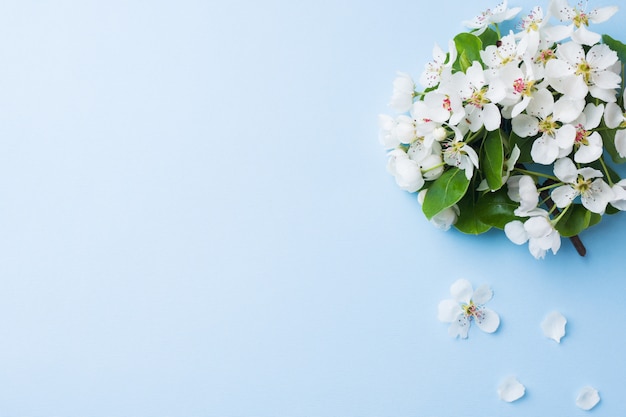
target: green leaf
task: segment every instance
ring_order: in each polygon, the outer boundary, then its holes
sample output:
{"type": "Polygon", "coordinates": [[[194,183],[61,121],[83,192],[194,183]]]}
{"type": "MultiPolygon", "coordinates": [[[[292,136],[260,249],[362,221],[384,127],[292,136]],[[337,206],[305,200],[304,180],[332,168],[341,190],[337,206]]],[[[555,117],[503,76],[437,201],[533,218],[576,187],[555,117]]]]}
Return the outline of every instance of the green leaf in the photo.
{"type": "Polygon", "coordinates": [[[480,56],[480,52],[482,49],[482,41],[475,35],[468,33],[459,33],[454,39],[455,44],[457,51],[457,58],[453,66],[453,70],[465,72],[472,65],[474,61],[478,61],[482,66],[482,61],[480,56]]]}
{"type": "Polygon", "coordinates": [[[615,137],[616,129],[609,130],[603,130],[599,132],[602,138],[604,147],[611,157],[612,161],[617,164],[621,164],[626,162],[626,158],[621,157],[618,152],[615,146],[615,137]]]}
{"type": "MultiPolygon", "coordinates": [[[[624,63],[626,63],[626,45],[620,41],[614,39],[608,35],[604,34],[602,38],[603,43],[607,45],[610,49],[616,52],[619,59],[621,63],[621,73],[624,74],[624,63]]],[[[621,96],[623,92],[624,86],[624,82],[622,78],[622,85],[619,91],[619,96],[621,96]]]]}
{"type": "Polygon", "coordinates": [[[562,237],[571,237],[579,234],[584,230],[593,224],[598,224],[600,215],[591,212],[585,208],[580,204],[573,204],[567,211],[555,226],[562,237]]]}
{"type": "Polygon", "coordinates": [[[512,149],[516,144],[520,150],[520,156],[517,162],[520,163],[530,163],[534,162],[531,156],[531,151],[534,140],[534,138],[523,138],[519,136],[513,132],[511,132],[509,138],[509,144],[512,149]]]}
{"type": "Polygon", "coordinates": [[[470,182],[465,175],[465,171],[455,167],[452,167],[442,174],[443,175],[433,182],[426,194],[422,208],[425,215],[429,220],[435,215],[445,209],[457,203],[463,196],[466,192],[470,182]]]}
{"type": "Polygon", "coordinates": [[[499,190],[502,186],[502,179],[504,160],[504,148],[500,129],[497,129],[488,133],[483,143],[480,165],[483,173],[491,190],[499,190]]]}
{"type": "Polygon", "coordinates": [[[475,198],[476,197],[473,192],[468,192],[458,203],[460,213],[454,226],[455,228],[464,233],[477,235],[487,231],[492,227],[489,225],[484,223],[480,220],[476,211],[475,198]]]}
{"type": "Polygon", "coordinates": [[[490,28],[487,28],[479,37],[482,43],[482,47],[485,48],[488,46],[492,45],[496,45],[499,39],[497,32],[490,28]]]}
{"type": "Polygon", "coordinates": [[[501,229],[508,223],[515,220],[524,220],[514,214],[514,210],[518,208],[519,204],[511,200],[508,196],[506,190],[501,188],[500,190],[493,192],[487,192],[479,198],[476,204],[476,214],[480,221],[491,226],[501,229]]]}

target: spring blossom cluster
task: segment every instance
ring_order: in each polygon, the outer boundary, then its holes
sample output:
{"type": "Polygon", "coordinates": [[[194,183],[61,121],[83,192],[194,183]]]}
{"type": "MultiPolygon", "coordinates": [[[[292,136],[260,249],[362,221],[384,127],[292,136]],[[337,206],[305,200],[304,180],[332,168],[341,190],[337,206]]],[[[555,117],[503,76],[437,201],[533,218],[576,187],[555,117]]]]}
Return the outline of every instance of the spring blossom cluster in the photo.
{"type": "Polygon", "coordinates": [[[626,210],[626,181],[620,179],[610,164],[626,162],[626,117],[623,105],[622,66],[620,55],[626,55],[626,47],[621,42],[594,32],[594,25],[606,21],[617,12],[618,7],[604,7],[588,10],[581,4],[572,6],[565,0],[551,0],[547,8],[535,7],[521,19],[515,29],[501,34],[501,24],[518,16],[521,8],[509,8],[506,1],[466,22],[469,32],[459,34],[447,44],[447,51],[435,44],[431,62],[427,63],[416,84],[409,73],[399,73],[394,81],[390,106],[397,114],[379,116],[380,141],[389,152],[388,169],[401,189],[418,194],[425,215],[435,225],[446,230],[453,226],[465,233],[480,234],[496,226],[515,244],[527,244],[534,258],[543,258],[548,251],[556,253],[561,245],[561,237],[572,237],[600,221],[602,215],[626,210]]]}

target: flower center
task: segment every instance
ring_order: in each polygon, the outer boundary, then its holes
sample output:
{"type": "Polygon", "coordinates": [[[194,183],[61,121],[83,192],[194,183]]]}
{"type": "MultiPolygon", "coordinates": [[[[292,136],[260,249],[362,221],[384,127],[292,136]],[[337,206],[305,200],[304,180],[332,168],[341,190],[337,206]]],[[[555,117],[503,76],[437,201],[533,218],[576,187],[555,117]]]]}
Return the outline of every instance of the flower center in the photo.
{"type": "Polygon", "coordinates": [[[554,136],[557,128],[559,127],[556,121],[554,121],[552,115],[548,115],[545,119],[540,121],[539,124],[538,128],[540,132],[547,134],[551,136],[554,136]]]}
{"type": "Polygon", "coordinates": [[[451,102],[450,98],[448,97],[446,97],[443,101],[443,108],[447,111],[452,111],[451,102]]]}
{"type": "Polygon", "coordinates": [[[576,11],[576,15],[573,19],[573,22],[576,27],[579,28],[583,25],[588,26],[589,26],[589,23],[588,16],[585,12],[577,10],[576,11]]]}
{"type": "Polygon", "coordinates": [[[488,89],[486,86],[479,89],[481,90],[476,90],[468,100],[468,103],[471,104],[480,109],[486,104],[487,104],[491,101],[485,96],[488,89]]]}
{"type": "Polygon", "coordinates": [[[555,54],[553,50],[551,49],[546,49],[541,51],[535,60],[544,64],[544,65],[550,60],[554,58],[555,58],[555,54]]]}
{"type": "Polygon", "coordinates": [[[586,84],[590,85],[591,71],[591,66],[584,60],[582,60],[578,65],[576,70],[575,73],[577,75],[582,75],[584,80],[586,84]]]}
{"type": "Polygon", "coordinates": [[[591,179],[585,180],[584,178],[580,177],[579,177],[577,181],[574,185],[574,189],[578,191],[580,194],[584,194],[590,189],[591,185],[591,179]]]}
{"type": "Polygon", "coordinates": [[[576,128],[576,132],[575,143],[580,146],[581,145],[588,145],[588,140],[589,132],[581,125],[583,124],[579,124],[575,126],[576,128]]]}
{"type": "Polygon", "coordinates": [[[534,90],[533,85],[534,87],[534,81],[530,81],[526,82],[521,78],[519,78],[515,80],[514,79],[513,88],[516,94],[521,94],[524,96],[530,96],[533,90],[534,90]]]}
{"type": "Polygon", "coordinates": [[[470,304],[464,304],[462,305],[462,309],[464,313],[467,317],[471,319],[473,317],[477,318],[478,319],[480,318],[482,314],[481,309],[477,306],[475,304],[471,299],[469,303],[470,304]]]}

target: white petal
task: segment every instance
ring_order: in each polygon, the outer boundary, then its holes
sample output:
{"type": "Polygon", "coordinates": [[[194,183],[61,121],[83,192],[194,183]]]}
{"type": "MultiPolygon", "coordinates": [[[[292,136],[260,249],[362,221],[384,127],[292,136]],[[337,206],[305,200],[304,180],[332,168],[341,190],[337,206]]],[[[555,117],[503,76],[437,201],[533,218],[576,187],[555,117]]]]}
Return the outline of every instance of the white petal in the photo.
{"type": "Polygon", "coordinates": [[[469,303],[473,293],[473,289],[471,284],[468,280],[464,279],[459,279],[453,283],[450,288],[450,292],[453,298],[458,302],[465,303],[469,303]]]}
{"type": "Polygon", "coordinates": [[[590,386],[587,386],[580,390],[576,400],[576,405],[580,408],[586,411],[590,410],[594,407],[599,403],[600,399],[598,391],[594,388],[590,386]]]}
{"type": "Polygon", "coordinates": [[[611,129],[613,129],[617,127],[624,121],[624,117],[622,109],[615,103],[607,103],[605,110],[604,119],[607,126],[611,129]]]}
{"type": "Polygon", "coordinates": [[[588,15],[591,22],[595,23],[599,23],[603,22],[607,20],[615,14],[618,10],[618,6],[609,6],[595,9],[591,11],[588,15]]]}
{"type": "Polygon", "coordinates": [[[514,220],[514,221],[507,223],[504,228],[505,234],[509,240],[510,240],[515,244],[520,245],[526,243],[528,240],[528,235],[524,227],[522,222],[518,220],[514,220]]]}
{"type": "Polygon", "coordinates": [[[616,89],[607,89],[601,88],[596,85],[592,85],[588,87],[589,94],[593,97],[601,100],[607,102],[616,102],[616,89]]]}
{"type": "Polygon", "coordinates": [[[547,135],[542,136],[534,141],[531,150],[531,156],[533,160],[537,163],[547,165],[551,164],[555,161],[558,156],[559,152],[559,148],[558,144],[555,139],[547,135]]]}
{"type": "Polygon", "coordinates": [[[488,284],[483,284],[476,289],[473,294],[472,299],[476,304],[484,304],[490,300],[493,296],[493,292],[488,284]]]}
{"type": "Polygon", "coordinates": [[[470,322],[464,314],[459,314],[456,318],[451,324],[448,331],[451,337],[459,337],[463,339],[467,338],[470,325],[470,322]]]}
{"type": "Polygon", "coordinates": [[[576,119],[582,113],[585,106],[585,99],[572,99],[565,96],[555,102],[553,110],[554,118],[559,121],[566,123],[569,123],[576,119]]]}
{"type": "Polygon", "coordinates": [[[485,105],[482,112],[484,125],[487,131],[493,131],[500,127],[501,119],[500,112],[497,106],[492,103],[488,103],[490,104],[485,105]]]}
{"type": "Polygon", "coordinates": [[[502,382],[498,388],[498,394],[501,400],[508,402],[512,402],[517,400],[524,396],[525,392],[525,388],[515,377],[511,376],[502,382]]]}
{"type": "Polygon", "coordinates": [[[450,323],[456,320],[457,316],[462,313],[462,309],[459,304],[459,303],[454,300],[447,299],[441,301],[438,306],[438,320],[443,322],[450,323]]]}
{"type": "Polygon", "coordinates": [[[575,165],[570,158],[561,158],[555,162],[554,167],[554,174],[562,181],[568,183],[573,183],[577,178],[578,172],[575,165]]]}
{"type": "Polygon", "coordinates": [[[552,191],[551,196],[552,199],[558,208],[563,208],[571,204],[574,199],[578,194],[574,188],[569,185],[564,185],[559,187],[552,191]]]}
{"type": "Polygon", "coordinates": [[[582,25],[572,33],[571,37],[574,42],[584,45],[589,45],[589,46],[593,45],[597,43],[601,40],[601,36],[594,32],[588,30],[585,25],[582,25]]]}
{"type": "Polygon", "coordinates": [[[564,316],[560,313],[555,311],[547,315],[541,324],[542,330],[545,336],[559,343],[561,339],[565,334],[565,326],[567,322],[564,316]]]}
{"type": "Polygon", "coordinates": [[[622,158],[626,157],[626,130],[618,130],[615,135],[615,146],[617,151],[622,158]]]}
{"type": "Polygon", "coordinates": [[[512,129],[518,136],[523,137],[533,136],[538,133],[538,129],[539,123],[536,117],[530,116],[526,114],[521,114],[516,117],[512,119],[512,129]]]}
{"type": "Polygon", "coordinates": [[[500,321],[499,315],[494,311],[490,309],[486,308],[481,308],[480,313],[476,318],[476,323],[479,328],[483,331],[488,333],[492,333],[496,331],[499,327],[500,321]]]}
{"type": "Polygon", "coordinates": [[[588,130],[595,129],[599,125],[603,115],[604,111],[604,105],[602,104],[596,106],[593,103],[589,103],[585,106],[584,113],[586,116],[586,121],[583,127],[588,130]]]}
{"type": "Polygon", "coordinates": [[[603,89],[612,89],[619,88],[621,81],[621,77],[613,72],[604,70],[600,72],[592,73],[591,82],[595,84],[596,87],[603,89]]]}

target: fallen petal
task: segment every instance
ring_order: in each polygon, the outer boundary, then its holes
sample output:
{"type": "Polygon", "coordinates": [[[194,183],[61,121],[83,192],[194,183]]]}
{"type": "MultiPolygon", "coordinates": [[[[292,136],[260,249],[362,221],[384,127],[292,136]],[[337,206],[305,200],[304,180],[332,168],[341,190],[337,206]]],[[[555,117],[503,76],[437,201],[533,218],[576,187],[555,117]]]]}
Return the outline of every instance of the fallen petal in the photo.
{"type": "Polygon", "coordinates": [[[524,396],[525,392],[525,388],[513,375],[501,383],[498,389],[498,393],[501,400],[508,402],[512,402],[517,400],[524,396]]]}
{"type": "Polygon", "coordinates": [[[541,327],[545,336],[559,343],[561,339],[565,334],[565,326],[567,322],[564,316],[560,313],[555,311],[549,314],[548,315],[541,324],[541,327]]]}
{"type": "Polygon", "coordinates": [[[597,405],[600,400],[599,394],[597,390],[590,386],[586,386],[580,391],[576,400],[576,405],[580,408],[586,411],[590,410],[597,405]]]}

